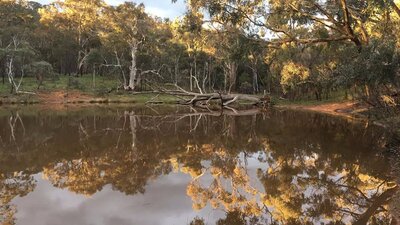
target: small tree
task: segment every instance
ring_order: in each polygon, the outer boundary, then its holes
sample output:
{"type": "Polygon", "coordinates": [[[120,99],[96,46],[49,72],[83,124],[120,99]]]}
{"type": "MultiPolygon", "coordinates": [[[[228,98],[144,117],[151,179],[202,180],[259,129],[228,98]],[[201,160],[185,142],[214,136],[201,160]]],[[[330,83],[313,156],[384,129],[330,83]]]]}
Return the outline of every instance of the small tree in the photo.
{"type": "Polygon", "coordinates": [[[39,62],[34,62],[24,67],[28,75],[30,75],[36,78],[38,84],[37,89],[39,89],[42,85],[45,78],[46,77],[51,76],[53,73],[53,68],[51,64],[45,61],[37,61],[39,62]]]}
{"type": "Polygon", "coordinates": [[[13,93],[18,93],[25,73],[25,69],[24,65],[28,65],[36,53],[34,51],[27,42],[20,42],[16,36],[14,36],[11,43],[5,48],[1,50],[2,54],[5,59],[5,64],[6,72],[11,89],[10,92],[13,93]],[[17,82],[17,74],[20,74],[20,78],[17,82]]]}
{"type": "Polygon", "coordinates": [[[289,61],[291,62],[286,63],[283,68],[281,72],[281,81],[280,83],[282,87],[284,95],[291,93],[293,94],[297,91],[298,87],[306,82],[310,76],[310,70],[302,65],[294,63],[295,62],[289,61]]]}
{"type": "Polygon", "coordinates": [[[378,41],[373,41],[369,46],[365,48],[359,53],[349,50],[345,51],[346,56],[335,71],[338,75],[338,85],[343,85],[352,86],[358,93],[359,97],[374,106],[380,106],[385,105],[385,101],[400,92],[400,87],[398,83],[398,71],[400,67],[399,54],[396,50],[396,42],[380,40],[378,41]]]}

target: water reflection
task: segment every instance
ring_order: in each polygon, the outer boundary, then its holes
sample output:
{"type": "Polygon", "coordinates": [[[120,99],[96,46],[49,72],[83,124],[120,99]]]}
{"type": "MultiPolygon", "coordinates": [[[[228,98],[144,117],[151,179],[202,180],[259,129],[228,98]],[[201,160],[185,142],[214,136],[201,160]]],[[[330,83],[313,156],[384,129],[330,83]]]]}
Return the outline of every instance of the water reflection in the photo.
{"type": "MultiPolygon", "coordinates": [[[[381,130],[372,127],[322,115],[288,111],[272,111],[254,114],[254,110],[242,112],[240,116],[230,113],[226,115],[211,112],[203,113],[181,109],[111,108],[90,109],[63,112],[32,112],[28,110],[12,110],[0,118],[0,221],[5,224],[24,224],[18,210],[29,204],[33,204],[38,199],[30,199],[28,194],[45,196],[47,192],[35,187],[45,181],[50,183],[55,190],[68,190],[61,195],[68,196],[73,193],[94,201],[103,193],[118,192],[126,194],[126,199],[135,196],[141,196],[149,201],[149,217],[162,209],[150,206],[156,201],[154,192],[146,193],[150,188],[160,187],[159,198],[173,203],[172,192],[182,190],[178,195],[183,197],[181,204],[191,203],[193,210],[174,220],[174,224],[383,224],[396,223],[393,207],[389,207],[390,200],[397,195],[398,187],[390,176],[390,166],[380,153],[386,141],[381,130]],[[214,218],[207,218],[201,211],[214,209],[220,213],[214,218]],[[176,184],[176,188],[167,188],[168,182],[176,184]],[[164,179],[166,183],[156,184],[164,179]]],[[[116,224],[115,220],[108,220],[100,224],[116,224]]],[[[111,197],[107,199],[108,204],[116,204],[111,197]]],[[[144,219],[140,224],[152,224],[144,219]]],[[[49,217],[40,219],[48,222],[49,217]]],[[[161,225],[164,218],[158,218],[161,225]]],[[[59,214],[68,213],[60,210],[59,214]]]]}

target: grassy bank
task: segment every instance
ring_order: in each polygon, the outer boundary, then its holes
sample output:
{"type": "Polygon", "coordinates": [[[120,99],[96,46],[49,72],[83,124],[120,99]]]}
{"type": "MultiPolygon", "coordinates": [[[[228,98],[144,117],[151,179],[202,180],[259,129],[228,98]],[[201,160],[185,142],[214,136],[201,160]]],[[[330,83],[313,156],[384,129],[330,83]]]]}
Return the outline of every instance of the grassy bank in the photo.
{"type": "Polygon", "coordinates": [[[0,84],[0,104],[31,104],[44,103],[42,104],[55,103],[61,104],[68,103],[145,103],[149,101],[171,103],[176,102],[178,99],[172,96],[166,95],[144,94],[134,94],[121,90],[116,90],[116,88],[120,82],[115,78],[101,76],[97,76],[94,82],[92,75],[85,75],[81,77],[57,76],[46,79],[38,90],[38,84],[35,78],[28,77],[23,79],[19,90],[22,93],[14,94],[9,93],[11,89],[9,83],[0,84]]]}
{"type": "MultiPolygon", "coordinates": [[[[6,80],[5,84],[0,84],[0,104],[78,104],[85,103],[89,104],[94,103],[130,103],[142,104],[150,101],[167,103],[174,103],[179,99],[169,95],[143,94],[134,94],[121,90],[116,90],[120,83],[117,77],[105,76],[96,76],[95,81],[90,73],[79,77],[60,75],[55,75],[52,77],[47,77],[40,88],[38,89],[38,84],[35,78],[29,77],[24,78],[20,88],[21,92],[31,92],[36,94],[28,94],[24,93],[16,94],[10,94],[11,87],[6,80]]],[[[298,110],[306,110],[353,118],[372,118],[376,121],[395,121],[400,120],[396,116],[388,115],[380,111],[373,111],[366,105],[351,99],[347,99],[344,91],[332,92],[329,98],[318,101],[314,99],[302,100],[294,100],[282,99],[278,97],[273,98],[274,105],[279,108],[288,108],[298,110]]]]}
{"type": "MultiPolygon", "coordinates": [[[[47,77],[39,89],[37,79],[30,77],[25,77],[19,90],[24,93],[14,94],[10,94],[11,89],[9,83],[0,84],[0,104],[80,104],[85,103],[89,104],[94,103],[130,103],[142,104],[150,101],[154,102],[173,103],[180,99],[169,95],[143,94],[134,94],[121,90],[115,89],[121,84],[117,77],[107,76],[96,76],[95,80],[91,74],[87,74],[80,77],[61,75],[55,75],[52,77],[47,77]],[[31,92],[36,94],[27,94],[24,92],[31,92]]],[[[349,110],[341,110],[349,101],[344,101],[344,93],[340,92],[331,93],[331,98],[320,101],[312,100],[299,100],[295,101],[289,100],[283,100],[278,97],[274,98],[273,103],[279,107],[283,107],[287,108],[318,111],[338,115],[347,115],[349,110]],[[328,104],[336,104],[335,106],[323,107],[316,107],[328,104]]]]}

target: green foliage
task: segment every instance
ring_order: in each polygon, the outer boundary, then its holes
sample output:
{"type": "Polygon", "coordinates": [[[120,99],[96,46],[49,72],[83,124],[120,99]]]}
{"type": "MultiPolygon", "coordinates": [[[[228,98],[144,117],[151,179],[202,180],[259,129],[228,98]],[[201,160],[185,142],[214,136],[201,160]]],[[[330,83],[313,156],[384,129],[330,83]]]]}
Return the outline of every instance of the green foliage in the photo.
{"type": "Polygon", "coordinates": [[[81,81],[77,78],[71,77],[69,77],[68,82],[68,88],[72,89],[83,90],[85,89],[85,87],[81,81]]]}
{"type": "Polygon", "coordinates": [[[351,84],[356,83],[360,85],[376,85],[394,83],[396,76],[397,70],[399,67],[399,63],[398,52],[396,52],[396,44],[392,41],[387,42],[380,40],[374,40],[370,45],[363,49],[361,53],[349,52],[348,50],[344,52],[345,57],[337,69],[337,72],[342,79],[341,82],[347,82],[351,84]]]}
{"type": "MultiPolygon", "coordinates": [[[[388,105],[388,102],[392,101],[390,95],[397,92],[399,88],[398,72],[400,67],[399,53],[396,47],[396,43],[392,40],[375,40],[359,53],[352,52],[347,49],[343,51],[344,56],[341,62],[335,71],[337,75],[336,81],[336,85],[348,87],[361,87],[357,94],[371,104],[377,106],[388,105]]],[[[392,100],[395,102],[398,100],[392,100]]]]}
{"type": "Polygon", "coordinates": [[[284,66],[281,72],[281,83],[284,93],[288,93],[290,91],[295,89],[300,83],[304,83],[305,82],[309,79],[310,75],[310,73],[309,69],[300,64],[296,64],[292,62],[287,62],[284,66]]]}
{"type": "MultiPolygon", "coordinates": [[[[397,103],[396,93],[400,92],[399,70],[400,20],[398,2],[378,0],[358,1],[317,1],[313,0],[299,1],[258,0],[254,1],[207,0],[187,1],[188,6],[187,15],[172,21],[151,16],[146,13],[145,5],[128,2],[115,6],[108,5],[102,0],[77,0],[55,1],[46,6],[23,0],[0,1],[0,73],[5,83],[9,69],[7,63],[12,62],[13,75],[18,78],[23,76],[56,79],[51,73],[90,76],[81,80],[73,78],[69,85],[73,88],[94,90],[102,94],[125,85],[133,71],[138,75],[135,79],[142,91],[155,86],[173,83],[192,91],[197,91],[196,78],[203,91],[234,91],[246,93],[261,93],[265,91],[277,96],[283,95],[292,99],[327,99],[339,92],[383,105],[397,103]],[[103,79],[115,80],[100,85],[95,81],[103,79]],[[85,79],[85,85],[80,84],[85,79]]],[[[67,84],[53,85],[59,87],[67,84]]]]}
{"type": "Polygon", "coordinates": [[[100,64],[103,63],[104,60],[102,56],[102,52],[98,49],[92,49],[89,53],[86,60],[87,64],[92,65],[100,64]]]}
{"type": "Polygon", "coordinates": [[[246,81],[245,82],[241,82],[240,87],[239,89],[241,93],[251,94],[253,91],[253,89],[252,84],[246,81]]]}
{"type": "Polygon", "coordinates": [[[53,75],[53,68],[51,64],[45,61],[40,61],[38,62],[34,62],[30,64],[24,66],[24,70],[25,70],[27,75],[33,76],[37,76],[48,77],[52,75],[53,75]]]}

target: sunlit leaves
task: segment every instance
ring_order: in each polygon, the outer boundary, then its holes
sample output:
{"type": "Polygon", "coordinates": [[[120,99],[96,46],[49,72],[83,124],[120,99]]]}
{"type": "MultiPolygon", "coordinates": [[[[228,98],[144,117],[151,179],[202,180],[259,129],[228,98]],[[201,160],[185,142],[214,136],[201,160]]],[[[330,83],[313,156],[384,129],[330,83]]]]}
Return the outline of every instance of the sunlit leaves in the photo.
{"type": "Polygon", "coordinates": [[[290,62],[286,63],[281,72],[281,84],[283,87],[283,89],[286,93],[295,88],[300,82],[304,82],[305,81],[309,78],[310,74],[310,73],[309,69],[301,65],[293,63],[294,62],[290,62]]]}
{"type": "Polygon", "coordinates": [[[94,29],[98,24],[98,20],[101,15],[102,7],[104,6],[104,2],[101,0],[90,1],[88,0],[83,1],[71,0],[64,1],[56,1],[45,8],[39,10],[41,17],[41,22],[45,24],[52,25],[64,29],[71,31],[76,31],[80,35],[88,35],[96,30],[94,29]]]}

